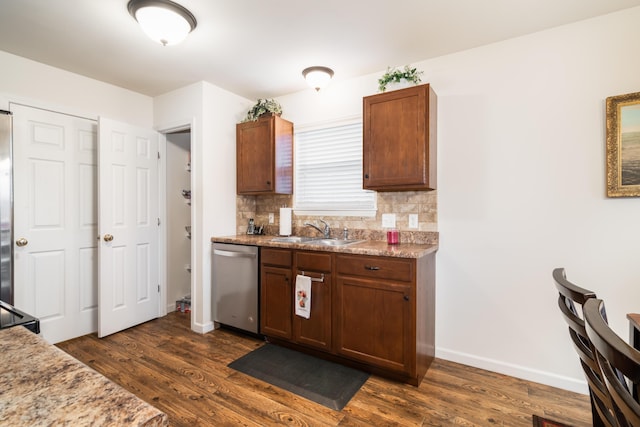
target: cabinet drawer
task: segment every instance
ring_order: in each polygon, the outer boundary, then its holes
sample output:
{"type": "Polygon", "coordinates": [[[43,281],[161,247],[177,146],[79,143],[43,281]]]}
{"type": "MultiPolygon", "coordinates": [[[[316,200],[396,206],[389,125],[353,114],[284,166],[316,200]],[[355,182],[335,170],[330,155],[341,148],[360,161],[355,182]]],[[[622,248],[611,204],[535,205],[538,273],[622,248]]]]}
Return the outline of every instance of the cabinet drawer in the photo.
{"type": "Polygon", "coordinates": [[[292,251],[287,249],[280,249],[262,248],[261,253],[261,263],[271,265],[285,267],[291,267],[292,263],[292,251]]]}
{"type": "Polygon", "coordinates": [[[295,264],[297,269],[303,271],[307,270],[309,271],[324,272],[331,273],[331,254],[316,252],[303,252],[297,251],[295,254],[295,264]]]}
{"type": "Polygon", "coordinates": [[[409,259],[391,258],[371,256],[338,255],[336,258],[337,272],[340,275],[347,275],[383,279],[396,280],[410,282],[413,280],[414,274],[413,269],[414,261],[409,259]]]}

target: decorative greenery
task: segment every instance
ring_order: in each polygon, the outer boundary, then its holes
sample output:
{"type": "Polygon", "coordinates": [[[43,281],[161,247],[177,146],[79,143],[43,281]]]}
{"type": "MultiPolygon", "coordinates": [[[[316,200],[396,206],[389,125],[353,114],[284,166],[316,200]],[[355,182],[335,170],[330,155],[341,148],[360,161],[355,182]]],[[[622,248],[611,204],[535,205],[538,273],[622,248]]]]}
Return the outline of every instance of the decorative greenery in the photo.
{"type": "Polygon", "coordinates": [[[256,121],[262,114],[269,113],[273,113],[279,116],[282,112],[282,107],[278,102],[273,99],[258,99],[257,103],[249,110],[246,117],[244,121],[256,121]]]}
{"type": "Polygon", "coordinates": [[[415,68],[411,68],[406,64],[403,70],[392,68],[389,67],[382,77],[378,80],[379,84],[379,92],[385,92],[387,84],[391,82],[399,82],[404,79],[415,84],[421,83],[420,75],[423,74],[423,71],[419,71],[415,68]]]}

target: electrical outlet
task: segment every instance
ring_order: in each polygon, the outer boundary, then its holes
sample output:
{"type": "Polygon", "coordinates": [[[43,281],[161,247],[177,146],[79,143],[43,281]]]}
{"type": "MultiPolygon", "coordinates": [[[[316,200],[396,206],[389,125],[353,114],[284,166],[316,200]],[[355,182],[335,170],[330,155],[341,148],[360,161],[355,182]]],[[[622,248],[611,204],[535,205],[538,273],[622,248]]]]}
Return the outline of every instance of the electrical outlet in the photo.
{"type": "Polygon", "coordinates": [[[382,214],[382,227],[385,228],[394,228],[396,225],[396,215],[394,214],[382,214]]]}
{"type": "Polygon", "coordinates": [[[269,224],[273,224],[275,221],[274,217],[274,213],[269,213],[268,218],[268,220],[269,224]]]}
{"type": "Polygon", "coordinates": [[[418,215],[416,214],[410,214],[409,217],[409,228],[418,228],[418,215]]]}

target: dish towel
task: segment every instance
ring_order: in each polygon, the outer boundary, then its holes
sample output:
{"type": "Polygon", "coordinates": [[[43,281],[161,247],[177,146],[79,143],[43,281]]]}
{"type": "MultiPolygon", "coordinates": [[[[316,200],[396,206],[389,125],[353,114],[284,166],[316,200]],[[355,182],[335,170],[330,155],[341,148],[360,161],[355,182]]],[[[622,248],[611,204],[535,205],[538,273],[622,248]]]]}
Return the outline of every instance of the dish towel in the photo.
{"type": "Polygon", "coordinates": [[[296,279],[295,294],[295,314],[299,316],[304,318],[309,319],[310,315],[311,305],[311,278],[307,276],[297,275],[296,279]]]}

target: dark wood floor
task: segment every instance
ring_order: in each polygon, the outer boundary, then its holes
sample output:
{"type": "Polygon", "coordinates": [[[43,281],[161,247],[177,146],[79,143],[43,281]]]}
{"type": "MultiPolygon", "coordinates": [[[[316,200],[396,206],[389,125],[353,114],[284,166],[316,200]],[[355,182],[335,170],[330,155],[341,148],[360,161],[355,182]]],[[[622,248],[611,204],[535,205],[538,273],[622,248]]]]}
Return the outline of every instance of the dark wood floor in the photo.
{"type": "Polygon", "coordinates": [[[277,424],[296,426],[506,426],[532,426],[532,414],[542,415],[577,427],[590,426],[590,410],[587,396],[573,393],[442,360],[436,359],[419,388],[372,376],[342,411],[335,411],[230,369],[226,364],[264,344],[259,340],[220,329],[202,336],[189,330],[188,314],[172,313],[167,316],[102,339],[89,335],[57,344],[62,349],[169,415],[171,426],[223,425],[263,426],[277,424]]]}

